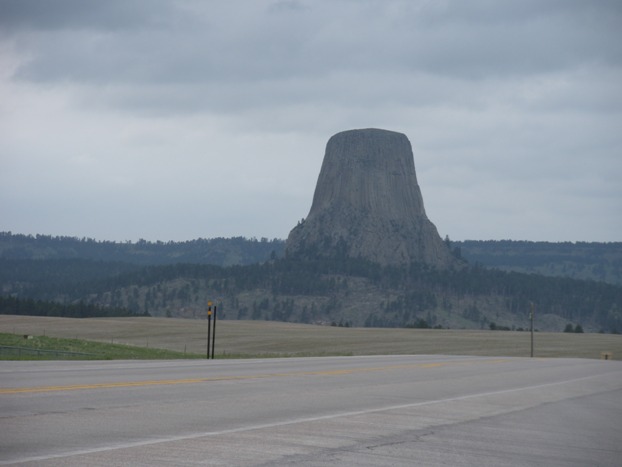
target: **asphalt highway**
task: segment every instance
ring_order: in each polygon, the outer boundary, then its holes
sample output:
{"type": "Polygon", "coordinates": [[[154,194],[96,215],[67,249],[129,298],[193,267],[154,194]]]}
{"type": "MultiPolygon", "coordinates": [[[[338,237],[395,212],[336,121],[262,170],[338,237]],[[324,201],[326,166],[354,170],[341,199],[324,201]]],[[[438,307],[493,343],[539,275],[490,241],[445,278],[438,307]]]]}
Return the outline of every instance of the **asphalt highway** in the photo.
{"type": "Polygon", "coordinates": [[[55,362],[0,362],[0,465],[101,466],[208,465],[245,466],[314,466],[337,465],[376,466],[451,465],[504,466],[622,466],[622,362],[574,359],[543,359],[425,356],[370,356],[243,360],[55,362]]]}

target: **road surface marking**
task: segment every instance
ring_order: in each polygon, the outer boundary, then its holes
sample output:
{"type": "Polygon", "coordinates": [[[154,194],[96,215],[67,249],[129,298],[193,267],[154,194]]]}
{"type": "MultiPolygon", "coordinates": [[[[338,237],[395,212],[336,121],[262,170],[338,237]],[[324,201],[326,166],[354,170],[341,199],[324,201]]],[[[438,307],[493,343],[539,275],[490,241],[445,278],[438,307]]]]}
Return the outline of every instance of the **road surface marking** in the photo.
{"type": "MultiPolygon", "coordinates": [[[[578,382],[587,380],[604,375],[600,374],[561,381],[487,392],[469,394],[446,398],[395,405],[391,405],[360,410],[348,411],[316,416],[304,417],[262,424],[257,424],[219,430],[200,432],[183,435],[176,435],[119,443],[115,443],[111,445],[63,452],[8,460],[0,460],[0,465],[8,465],[27,462],[38,462],[75,456],[79,455],[92,454],[122,449],[133,448],[155,445],[162,443],[193,440],[208,437],[247,432],[257,430],[269,429],[303,423],[313,422],[378,413],[389,411],[414,408],[437,404],[443,404],[512,393],[517,392],[535,390],[570,384],[574,386],[578,382]]],[[[510,407],[507,411],[513,411],[510,407]]]]}
{"type": "Polygon", "coordinates": [[[507,359],[496,359],[492,360],[458,360],[445,362],[389,365],[388,366],[326,370],[279,373],[272,373],[234,376],[218,376],[199,378],[193,378],[162,380],[132,381],[83,384],[56,386],[25,387],[19,388],[0,388],[0,394],[40,393],[49,392],[94,389],[105,389],[168,385],[191,384],[224,381],[247,380],[273,378],[305,376],[333,376],[382,371],[421,368],[425,369],[477,363],[500,363],[507,362],[507,359]]]}

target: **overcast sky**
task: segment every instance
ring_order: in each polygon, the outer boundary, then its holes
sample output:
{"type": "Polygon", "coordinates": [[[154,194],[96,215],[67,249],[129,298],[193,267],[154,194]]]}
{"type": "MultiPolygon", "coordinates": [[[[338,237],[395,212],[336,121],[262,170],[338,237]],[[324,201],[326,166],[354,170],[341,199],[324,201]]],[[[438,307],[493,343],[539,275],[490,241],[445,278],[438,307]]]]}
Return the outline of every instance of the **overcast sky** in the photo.
{"type": "Polygon", "coordinates": [[[308,213],[328,138],[342,130],[373,127],[402,132],[410,139],[427,214],[442,235],[455,240],[622,241],[622,1],[520,0],[405,0],[197,1],[123,0],[0,0],[0,231],[85,237],[101,240],[177,240],[235,236],[282,238],[308,213]]]}

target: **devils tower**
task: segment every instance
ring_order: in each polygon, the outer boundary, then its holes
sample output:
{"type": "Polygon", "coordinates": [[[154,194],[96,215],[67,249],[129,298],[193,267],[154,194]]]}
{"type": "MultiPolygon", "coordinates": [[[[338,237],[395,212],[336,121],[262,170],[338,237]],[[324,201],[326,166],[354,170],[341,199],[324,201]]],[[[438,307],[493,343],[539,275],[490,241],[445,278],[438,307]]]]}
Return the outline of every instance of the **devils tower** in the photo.
{"type": "Polygon", "coordinates": [[[341,132],[331,137],[328,141],[311,208],[307,217],[290,232],[286,245],[287,257],[309,259],[321,257],[339,257],[362,258],[384,265],[403,265],[413,263],[422,263],[439,268],[447,268],[458,263],[440,237],[434,224],[427,218],[419,185],[417,181],[411,144],[405,134],[379,129],[361,129],[341,132]]]}

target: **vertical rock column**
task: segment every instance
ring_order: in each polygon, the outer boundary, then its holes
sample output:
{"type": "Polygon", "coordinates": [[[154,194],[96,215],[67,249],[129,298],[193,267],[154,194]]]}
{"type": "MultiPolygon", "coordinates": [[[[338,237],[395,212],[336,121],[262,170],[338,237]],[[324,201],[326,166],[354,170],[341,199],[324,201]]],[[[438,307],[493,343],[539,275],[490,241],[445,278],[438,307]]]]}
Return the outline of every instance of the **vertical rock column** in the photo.
{"type": "Polygon", "coordinates": [[[363,258],[384,265],[401,265],[417,262],[445,269],[457,263],[434,226],[426,216],[420,189],[417,181],[412,150],[409,140],[404,134],[380,129],[362,129],[341,132],[331,137],[327,144],[323,163],[316,187],[311,208],[307,218],[290,232],[286,246],[287,256],[311,259],[322,257],[340,257],[363,258]]]}

